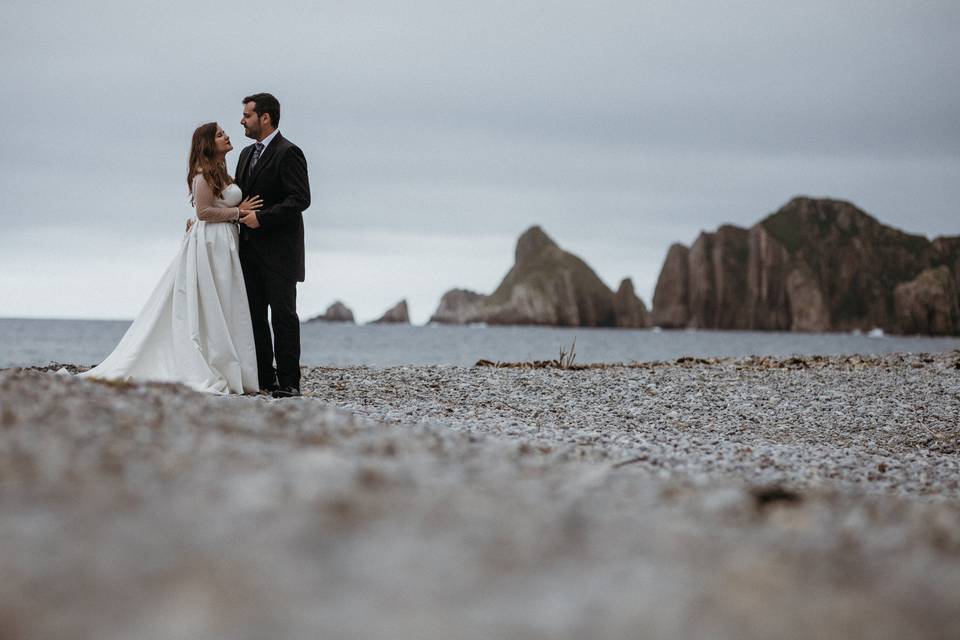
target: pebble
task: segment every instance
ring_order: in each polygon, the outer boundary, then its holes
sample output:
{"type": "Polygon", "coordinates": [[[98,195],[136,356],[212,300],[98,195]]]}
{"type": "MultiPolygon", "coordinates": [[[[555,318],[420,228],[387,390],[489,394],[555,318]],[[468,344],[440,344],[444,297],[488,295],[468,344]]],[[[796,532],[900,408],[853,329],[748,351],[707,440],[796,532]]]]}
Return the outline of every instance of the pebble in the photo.
{"type": "Polygon", "coordinates": [[[394,424],[437,421],[454,430],[514,439],[539,445],[588,447],[585,456],[614,463],[651,451],[653,456],[637,465],[757,483],[784,483],[801,488],[817,486],[852,486],[870,491],[948,498],[960,498],[960,459],[953,452],[960,450],[960,374],[955,366],[959,351],[936,354],[900,354],[868,356],[720,359],[690,364],[592,368],[581,370],[476,367],[304,368],[304,394],[358,415],[394,424]]]}
{"type": "Polygon", "coordinates": [[[960,404],[960,352],[941,354],[837,357],[709,359],[565,370],[510,367],[304,368],[302,399],[208,396],[171,384],[106,384],[31,369],[0,372],[0,637],[192,638],[487,638],[565,639],[591,638],[945,638],[954,634],[960,611],[960,511],[958,451],[960,404]]]}

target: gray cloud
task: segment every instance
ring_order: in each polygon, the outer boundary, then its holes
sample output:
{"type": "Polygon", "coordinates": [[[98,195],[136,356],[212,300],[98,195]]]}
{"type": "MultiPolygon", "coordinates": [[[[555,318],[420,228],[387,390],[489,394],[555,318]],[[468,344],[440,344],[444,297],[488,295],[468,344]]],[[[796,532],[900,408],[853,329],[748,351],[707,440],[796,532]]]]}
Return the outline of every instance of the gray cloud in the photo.
{"type": "MultiPolygon", "coordinates": [[[[529,224],[540,223],[564,245],[581,253],[611,286],[631,274],[647,299],[669,242],[690,242],[700,230],[728,222],[749,225],[797,193],[848,198],[889,224],[927,234],[956,234],[960,196],[960,6],[953,2],[678,3],[572,2],[278,3],[269,15],[261,4],[171,2],[131,6],[118,2],[81,5],[13,1],[6,10],[14,18],[0,27],[1,78],[10,98],[0,171],[6,206],[0,209],[0,268],[9,271],[25,260],[50,261],[97,286],[126,276],[86,262],[87,251],[155,245],[175,236],[189,212],[185,191],[185,157],[191,130],[206,119],[219,120],[240,147],[239,100],[250,91],[272,90],[285,105],[281,129],[307,152],[316,204],[306,213],[310,255],[336,252],[351,269],[337,270],[327,263],[301,290],[314,307],[343,296],[364,316],[374,316],[402,295],[416,296],[415,319],[424,320],[445,287],[495,282],[509,265],[510,246],[497,250],[491,240],[507,244],[529,224]],[[392,236],[416,281],[403,292],[381,247],[392,236]],[[459,274],[455,261],[437,256],[477,236],[479,256],[459,274]],[[437,255],[416,255],[426,245],[437,255]]],[[[55,273],[16,288],[19,307],[6,309],[8,315],[119,315],[132,313],[127,285],[88,308],[80,298],[58,307],[51,299],[55,273]]],[[[135,269],[145,287],[151,264],[135,269]]]]}

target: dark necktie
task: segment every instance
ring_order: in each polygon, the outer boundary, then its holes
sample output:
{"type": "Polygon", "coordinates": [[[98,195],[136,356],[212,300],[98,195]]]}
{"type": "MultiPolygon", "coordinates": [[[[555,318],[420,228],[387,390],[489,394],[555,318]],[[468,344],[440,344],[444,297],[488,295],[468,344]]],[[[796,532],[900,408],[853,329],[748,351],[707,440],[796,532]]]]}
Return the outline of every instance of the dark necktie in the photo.
{"type": "Polygon", "coordinates": [[[259,159],[264,148],[263,144],[257,141],[249,163],[248,175],[252,173],[259,159]]]}

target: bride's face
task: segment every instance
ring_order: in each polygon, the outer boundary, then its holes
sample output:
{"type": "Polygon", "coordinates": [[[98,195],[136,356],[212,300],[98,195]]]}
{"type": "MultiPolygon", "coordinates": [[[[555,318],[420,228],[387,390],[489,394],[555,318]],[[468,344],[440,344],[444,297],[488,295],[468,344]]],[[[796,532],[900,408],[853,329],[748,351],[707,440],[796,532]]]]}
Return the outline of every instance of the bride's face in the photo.
{"type": "Polygon", "coordinates": [[[218,126],[215,136],[215,147],[218,154],[225,154],[232,150],[233,148],[228,135],[224,132],[222,128],[218,126]]]}

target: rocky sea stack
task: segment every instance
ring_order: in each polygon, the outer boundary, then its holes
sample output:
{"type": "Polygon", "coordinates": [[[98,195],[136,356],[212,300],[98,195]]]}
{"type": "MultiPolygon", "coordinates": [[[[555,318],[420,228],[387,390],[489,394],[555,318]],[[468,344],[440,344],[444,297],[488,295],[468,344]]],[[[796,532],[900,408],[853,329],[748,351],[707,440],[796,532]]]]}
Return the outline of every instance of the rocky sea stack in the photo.
{"type": "Polygon", "coordinates": [[[325,313],[321,314],[309,319],[308,322],[332,322],[355,323],[354,314],[342,301],[336,301],[328,307],[325,313]]]}
{"type": "Polygon", "coordinates": [[[653,323],[661,327],[757,330],[826,331],[868,330],[878,327],[888,332],[960,335],[960,310],[957,291],[960,280],[960,237],[941,237],[932,241],[885,225],[847,201],[798,197],[748,230],[727,224],[713,233],[701,233],[690,249],[677,243],[670,248],[658,279],[653,302],[653,323]]]}
{"type": "Polygon", "coordinates": [[[624,278],[621,283],[613,299],[616,326],[624,328],[636,328],[649,326],[649,315],[646,307],[642,300],[636,295],[633,283],[630,278],[624,278]]]}
{"type": "Polygon", "coordinates": [[[394,306],[386,311],[381,317],[373,322],[373,324],[410,324],[407,300],[403,299],[394,306]]]}
{"type": "Polygon", "coordinates": [[[632,283],[627,279],[616,296],[584,261],[559,247],[539,226],[533,226],[519,237],[515,253],[515,263],[497,289],[489,296],[462,289],[447,291],[430,321],[450,324],[483,323],[492,324],[605,327],[646,327],[647,311],[645,305],[633,292],[632,283]]]}

